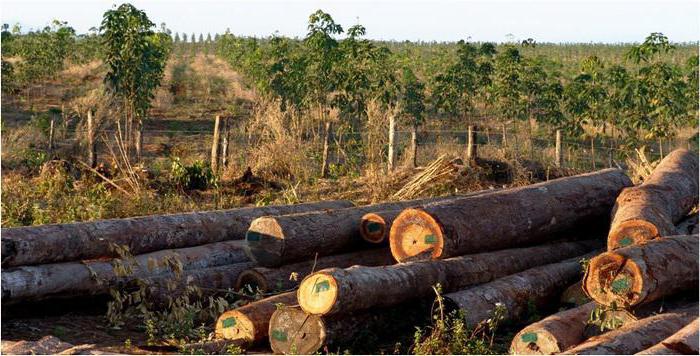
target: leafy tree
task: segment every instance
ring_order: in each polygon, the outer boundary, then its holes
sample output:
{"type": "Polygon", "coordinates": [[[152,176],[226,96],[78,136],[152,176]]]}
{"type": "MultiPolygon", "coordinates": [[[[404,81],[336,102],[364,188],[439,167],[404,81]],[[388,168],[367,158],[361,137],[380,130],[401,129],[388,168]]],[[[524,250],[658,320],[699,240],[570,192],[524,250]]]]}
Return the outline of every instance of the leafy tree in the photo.
{"type": "Polygon", "coordinates": [[[418,79],[410,68],[404,68],[402,75],[401,82],[400,107],[402,108],[402,114],[407,118],[412,130],[411,149],[411,160],[414,167],[416,166],[417,146],[417,128],[424,123],[425,101],[425,85],[418,79]]]}
{"type": "Polygon", "coordinates": [[[458,42],[457,56],[458,54],[457,62],[450,66],[447,71],[436,76],[435,81],[435,88],[433,92],[433,100],[437,108],[451,114],[460,114],[467,119],[474,106],[475,93],[480,84],[484,83],[483,73],[480,72],[480,65],[477,63],[479,52],[476,46],[462,40],[458,42]]]}
{"type": "Polygon", "coordinates": [[[181,40],[180,39],[179,33],[176,32],[175,35],[174,40],[173,40],[175,44],[179,44],[181,40]]]}
{"type": "Polygon", "coordinates": [[[606,88],[606,82],[604,78],[604,66],[598,57],[592,56],[583,60],[581,64],[581,73],[574,78],[567,86],[564,102],[564,106],[574,121],[574,125],[570,126],[568,130],[570,134],[581,134],[584,123],[594,126],[604,125],[608,116],[608,98],[606,88]]]}
{"type": "Polygon", "coordinates": [[[166,61],[170,50],[171,42],[169,35],[153,31],[154,24],[150,21],[145,13],[129,4],[122,4],[117,8],[105,12],[100,30],[105,50],[105,62],[108,67],[108,71],[105,77],[105,82],[109,91],[121,105],[124,115],[123,135],[127,152],[130,158],[132,144],[135,150],[137,160],[141,159],[141,132],[145,116],[155,92],[161,81],[166,61]],[[134,131],[134,123],[139,127],[134,131]]]}
{"type": "Polygon", "coordinates": [[[495,110],[504,122],[510,120],[525,120],[527,116],[526,104],[521,95],[523,63],[522,58],[518,49],[511,45],[506,45],[496,56],[492,79],[491,92],[495,110]]]}

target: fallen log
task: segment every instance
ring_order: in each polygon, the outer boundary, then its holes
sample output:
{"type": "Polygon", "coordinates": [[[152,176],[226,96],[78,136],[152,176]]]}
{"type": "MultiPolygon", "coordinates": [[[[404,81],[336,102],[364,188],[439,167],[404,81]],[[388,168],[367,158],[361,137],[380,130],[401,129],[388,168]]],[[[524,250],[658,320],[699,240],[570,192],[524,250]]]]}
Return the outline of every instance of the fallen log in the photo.
{"type": "Polygon", "coordinates": [[[303,278],[317,270],[331,267],[346,268],[354,265],[373,266],[390,265],[394,263],[393,257],[387,248],[360,251],[339,255],[322,257],[315,260],[311,260],[283,266],[277,268],[255,267],[243,272],[240,276],[236,284],[236,289],[240,290],[247,287],[252,291],[258,291],[264,293],[279,291],[287,291],[297,287],[303,278]]]}
{"type": "Polygon", "coordinates": [[[102,220],[76,223],[44,225],[1,229],[2,267],[82,260],[119,256],[114,250],[115,246],[126,247],[132,255],[167,249],[187,247],[222,241],[243,239],[250,224],[255,218],[266,215],[275,215],[352,207],[352,203],[348,201],[324,201],[294,205],[258,207],[248,207],[216,211],[147,216],[131,218],[102,220]]]}
{"type": "MultiPolygon", "coordinates": [[[[362,216],[360,223],[360,236],[366,241],[373,244],[381,244],[388,243],[388,236],[393,220],[402,212],[404,208],[393,209],[368,213],[362,216]]],[[[416,208],[424,205],[483,194],[489,192],[497,191],[489,189],[473,192],[467,194],[455,196],[431,198],[414,200],[416,208]]]]}
{"type": "Polygon", "coordinates": [[[412,260],[439,259],[467,254],[544,242],[552,238],[553,234],[578,226],[590,226],[605,222],[617,196],[622,189],[632,184],[630,180],[621,170],[608,169],[597,172],[557,179],[528,186],[427,205],[423,208],[404,210],[393,222],[390,233],[390,245],[392,253],[397,261],[403,262],[412,260]]]}
{"type": "Polygon", "coordinates": [[[1,276],[2,303],[12,303],[22,301],[34,301],[54,297],[67,297],[107,293],[110,288],[134,279],[154,277],[163,274],[171,275],[173,270],[192,270],[250,261],[244,251],[245,241],[225,241],[200,246],[178,249],[164,250],[122,259],[114,259],[110,261],[95,261],[69,262],[30,266],[23,266],[3,269],[1,276]]]}
{"type": "Polygon", "coordinates": [[[698,287],[698,237],[693,235],[666,238],[650,241],[642,245],[633,245],[604,253],[592,259],[588,266],[583,285],[586,293],[594,300],[600,304],[609,306],[614,304],[625,308],[653,301],[686,290],[691,290],[698,287]]]}
{"type": "Polygon", "coordinates": [[[577,281],[564,290],[560,297],[560,304],[567,304],[575,306],[580,306],[588,303],[592,300],[584,293],[582,286],[582,281],[577,281]]]}
{"type": "Polygon", "coordinates": [[[294,292],[288,292],[250,303],[244,306],[224,312],[216,321],[215,330],[216,337],[231,340],[236,340],[251,344],[267,339],[270,319],[273,313],[283,305],[293,306],[297,304],[296,295],[294,292]]]}
{"type": "Polygon", "coordinates": [[[695,320],[674,334],[657,344],[636,354],[645,355],[677,354],[696,355],[700,353],[699,340],[699,334],[700,324],[697,318],[695,320]]]}
{"type": "Polygon", "coordinates": [[[683,309],[652,316],[624,325],[620,328],[591,338],[580,344],[564,352],[564,354],[633,354],[644,350],[660,342],[673,334],[698,317],[698,312],[697,301],[694,306],[683,309]]]}
{"type": "Polygon", "coordinates": [[[553,305],[552,301],[558,299],[560,291],[581,277],[581,260],[593,256],[589,254],[565,260],[561,262],[536,267],[483,284],[452,293],[448,293],[442,296],[445,307],[448,312],[462,311],[466,327],[474,327],[482,321],[492,317],[498,303],[503,304],[505,308],[504,320],[517,321],[525,315],[530,307],[543,308],[553,305]]]}
{"type": "Polygon", "coordinates": [[[698,218],[699,218],[697,211],[696,213],[690,215],[684,218],[677,226],[677,230],[679,231],[679,235],[698,235],[699,229],[699,222],[698,218]]]}
{"type": "Polygon", "coordinates": [[[698,202],[698,153],[683,149],[677,149],[664,158],[654,170],[651,176],[641,185],[624,189],[617,199],[613,213],[611,228],[608,237],[608,250],[619,248],[666,236],[678,235],[679,233],[675,226],[698,202]]]}
{"type": "Polygon", "coordinates": [[[463,256],[437,261],[423,261],[379,267],[354,266],[346,269],[334,268],[325,269],[308,276],[302,282],[297,292],[298,301],[304,311],[311,314],[334,314],[345,313],[377,306],[391,306],[408,300],[433,295],[433,285],[440,284],[444,291],[453,291],[475,284],[488,282],[494,279],[537,266],[581,255],[601,246],[601,241],[583,241],[581,242],[564,242],[519,249],[513,249],[463,256]]]}
{"type": "Polygon", "coordinates": [[[350,208],[304,213],[261,217],[254,220],[250,225],[246,237],[249,247],[251,258],[262,266],[269,267],[276,267],[286,264],[312,259],[315,255],[324,256],[353,251],[368,245],[360,238],[359,223],[362,216],[368,213],[392,209],[410,207],[415,205],[414,201],[406,201],[377,204],[350,208]]]}
{"type": "Polygon", "coordinates": [[[277,354],[313,354],[320,350],[325,345],[329,343],[341,344],[347,340],[351,340],[357,331],[366,328],[374,316],[368,313],[360,313],[338,317],[325,317],[308,314],[298,307],[284,307],[275,311],[270,318],[269,341],[273,352],[277,354]]]}

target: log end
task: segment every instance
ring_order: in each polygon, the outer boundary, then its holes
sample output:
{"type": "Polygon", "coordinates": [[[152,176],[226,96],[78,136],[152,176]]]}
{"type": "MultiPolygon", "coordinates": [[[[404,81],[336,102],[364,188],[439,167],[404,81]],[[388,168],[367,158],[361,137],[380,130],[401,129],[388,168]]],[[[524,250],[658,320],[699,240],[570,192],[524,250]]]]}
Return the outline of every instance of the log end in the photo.
{"type": "Polygon", "coordinates": [[[631,219],[623,222],[612,227],[608,236],[608,251],[632,245],[637,245],[657,238],[660,236],[658,228],[653,224],[647,221],[639,219],[631,219]]]}
{"type": "Polygon", "coordinates": [[[243,341],[247,343],[254,341],[256,332],[254,323],[244,314],[236,310],[230,310],[223,313],[217,320],[215,328],[215,336],[222,339],[243,341]]]}
{"type": "Polygon", "coordinates": [[[302,281],[297,292],[297,300],[302,309],[307,313],[317,315],[322,315],[327,313],[332,309],[336,302],[338,295],[338,285],[336,279],[329,274],[323,272],[319,272],[308,276],[302,281]]]}
{"type": "Polygon", "coordinates": [[[250,288],[251,291],[265,293],[270,291],[270,287],[267,280],[264,275],[258,272],[253,269],[248,269],[250,270],[243,271],[237,278],[235,286],[236,290],[240,290],[250,288]]]}
{"type": "Polygon", "coordinates": [[[363,239],[368,242],[375,244],[379,244],[383,242],[387,234],[386,227],[386,223],[384,219],[381,215],[374,213],[369,213],[364,215],[361,219],[360,228],[360,233],[363,239]]]}
{"type": "Polygon", "coordinates": [[[272,351],[276,354],[314,354],[324,345],[326,337],[325,328],[320,317],[304,313],[299,307],[282,307],[274,312],[270,318],[269,329],[269,340],[272,351]]]}
{"type": "Polygon", "coordinates": [[[397,261],[404,262],[418,260],[437,259],[441,257],[444,245],[444,236],[439,223],[435,218],[423,210],[415,208],[409,208],[401,212],[393,222],[390,232],[390,247],[392,254],[397,261]]]}
{"type": "Polygon", "coordinates": [[[584,281],[584,289],[589,296],[598,303],[607,306],[612,306],[628,308],[641,302],[645,297],[643,281],[643,274],[639,267],[634,261],[614,252],[608,252],[597,256],[590,261],[584,281]]]}
{"type": "Polygon", "coordinates": [[[281,227],[275,217],[269,217],[256,218],[251,224],[246,234],[246,241],[248,248],[246,251],[251,259],[261,265],[269,267],[275,267],[280,265],[284,247],[284,235],[281,227]]]}
{"type": "Polygon", "coordinates": [[[563,351],[560,347],[555,337],[545,330],[534,328],[527,328],[516,334],[511,344],[510,353],[518,355],[546,355],[557,354],[563,351]]]}

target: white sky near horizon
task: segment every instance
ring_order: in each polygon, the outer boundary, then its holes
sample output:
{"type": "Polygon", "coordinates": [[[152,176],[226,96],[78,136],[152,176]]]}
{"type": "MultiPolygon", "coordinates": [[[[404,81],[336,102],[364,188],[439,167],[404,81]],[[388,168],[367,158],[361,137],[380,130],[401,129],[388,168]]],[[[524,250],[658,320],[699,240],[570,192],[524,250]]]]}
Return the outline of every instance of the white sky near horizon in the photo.
{"type": "MultiPolygon", "coordinates": [[[[263,37],[276,33],[291,37],[305,36],[308,16],[319,8],[331,14],[335,20],[346,28],[359,22],[367,28],[367,38],[383,40],[455,41],[461,39],[500,42],[533,38],[539,42],[617,43],[622,42],[641,42],[650,32],[662,32],[675,42],[694,42],[700,40],[700,1],[664,0],[651,1],[603,0],[589,1],[564,0],[556,1],[495,0],[447,1],[349,0],[236,1],[132,0],[132,4],[145,11],[151,20],[157,24],[164,22],[171,31],[190,34],[223,33],[228,27],[233,34],[263,37]]],[[[44,27],[53,19],[65,20],[80,33],[87,32],[90,27],[99,27],[103,12],[124,1],[98,0],[66,0],[62,1],[34,0],[1,0],[0,5],[0,22],[11,24],[19,23],[24,29],[44,27]]]]}

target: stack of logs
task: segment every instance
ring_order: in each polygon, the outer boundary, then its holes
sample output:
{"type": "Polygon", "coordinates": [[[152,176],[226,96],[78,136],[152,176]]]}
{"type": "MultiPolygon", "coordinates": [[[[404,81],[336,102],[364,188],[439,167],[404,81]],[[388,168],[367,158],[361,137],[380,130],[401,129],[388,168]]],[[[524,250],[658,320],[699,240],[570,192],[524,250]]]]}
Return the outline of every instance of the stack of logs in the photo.
{"type": "Polygon", "coordinates": [[[474,327],[492,316],[499,303],[505,307],[508,322],[522,321],[533,306],[546,312],[568,287],[577,284],[595,301],[555,314],[525,328],[513,339],[513,353],[632,353],[646,350],[654,353],[694,346],[688,341],[697,336],[697,299],[664,302],[698,286],[697,216],[694,223],[686,217],[698,201],[698,159],[695,153],[678,149],[664,159],[645,183],[635,187],[622,170],[610,169],[515,188],[481,191],[467,195],[414,200],[355,207],[349,202],[339,201],[82,223],[2,230],[2,303],[101,293],[134,278],[148,279],[155,286],[175,273],[169,269],[174,258],[190,283],[204,288],[254,291],[263,298],[223,313],[215,323],[215,339],[248,345],[269,343],[273,352],[311,354],[326,346],[340,349],[373,325],[387,325],[395,315],[385,311],[396,307],[417,308],[437,296],[442,308],[464,317],[466,327],[474,327]],[[590,338],[590,315],[608,315],[624,321],[622,327],[590,338]],[[115,271],[124,260],[133,264],[127,277],[115,271]]]}

